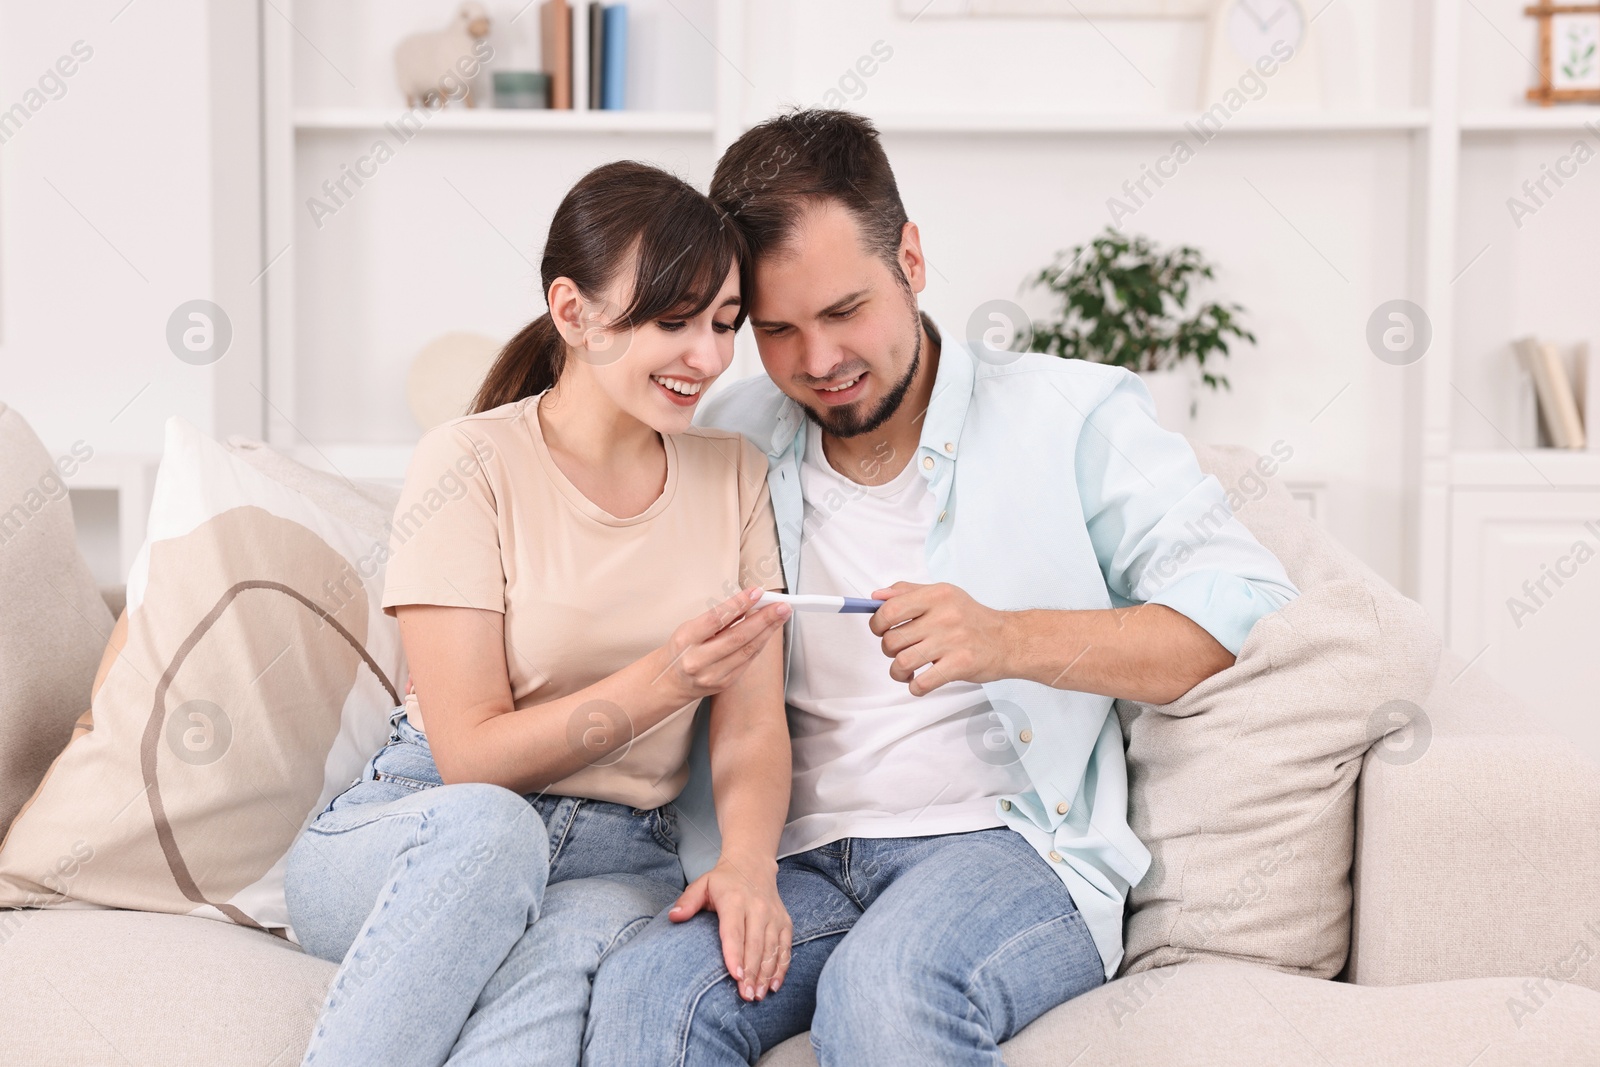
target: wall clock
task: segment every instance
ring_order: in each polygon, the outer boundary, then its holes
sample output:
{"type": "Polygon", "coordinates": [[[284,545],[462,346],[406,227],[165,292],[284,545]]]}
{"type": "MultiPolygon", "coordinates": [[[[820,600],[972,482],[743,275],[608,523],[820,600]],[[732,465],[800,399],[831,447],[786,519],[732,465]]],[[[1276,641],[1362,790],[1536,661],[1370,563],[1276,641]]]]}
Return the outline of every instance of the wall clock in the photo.
{"type": "Polygon", "coordinates": [[[1317,107],[1322,105],[1321,64],[1309,17],[1298,0],[1220,0],[1212,11],[1202,109],[1243,98],[1250,110],[1273,110],[1317,107]]]}

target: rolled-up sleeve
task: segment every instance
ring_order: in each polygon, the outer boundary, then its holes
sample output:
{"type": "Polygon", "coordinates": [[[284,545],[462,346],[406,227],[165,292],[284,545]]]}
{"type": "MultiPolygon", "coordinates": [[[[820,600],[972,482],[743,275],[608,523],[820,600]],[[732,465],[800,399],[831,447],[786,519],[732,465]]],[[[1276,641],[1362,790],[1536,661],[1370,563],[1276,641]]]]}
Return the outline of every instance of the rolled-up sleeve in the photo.
{"type": "Polygon", "coordinates": [[[1121,372],[1101,400],[1087,413],[1077,446],[1075,464],[1082,508],[1096,556],[1111,593],[1122,603],[1161,603],[1193,620],[1236,656],[1255,622],[1299,595],[1280,562],[1234,517],[1221,484],[1201,471],[1191,446],[1181,435],[1165,430],[1156,422],[1154,405],[1142,381],[1130,372],[1121,372]]]}

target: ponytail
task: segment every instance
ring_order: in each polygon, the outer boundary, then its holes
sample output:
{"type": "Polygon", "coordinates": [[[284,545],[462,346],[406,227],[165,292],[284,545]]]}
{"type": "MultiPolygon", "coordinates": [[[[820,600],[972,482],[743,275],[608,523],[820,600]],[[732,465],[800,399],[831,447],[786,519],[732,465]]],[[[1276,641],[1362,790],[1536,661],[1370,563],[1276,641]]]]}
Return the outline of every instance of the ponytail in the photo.
{"type": "Polygon", "coordinates": [[[565,344],[548,312],[528,324],[503,348],[485,378],[472,404],[471,413],[480,413],[543,392],[555,384],[561,373],[566,357],[565,344]]]}

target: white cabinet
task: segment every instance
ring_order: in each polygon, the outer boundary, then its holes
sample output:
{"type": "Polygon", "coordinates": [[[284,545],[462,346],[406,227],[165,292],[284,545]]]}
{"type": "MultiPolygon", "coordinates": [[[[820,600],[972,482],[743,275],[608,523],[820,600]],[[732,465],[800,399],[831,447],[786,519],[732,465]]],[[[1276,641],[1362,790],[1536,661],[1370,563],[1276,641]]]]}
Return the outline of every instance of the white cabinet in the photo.
{"type": "Polygon", "coordinates": [[[1457,489],[1451,498],[1450,629],[1451,646],[1517,695],[1551,729],[1568,737],[1600,760],[1600,488],[1527,488],[1457,489]]]}

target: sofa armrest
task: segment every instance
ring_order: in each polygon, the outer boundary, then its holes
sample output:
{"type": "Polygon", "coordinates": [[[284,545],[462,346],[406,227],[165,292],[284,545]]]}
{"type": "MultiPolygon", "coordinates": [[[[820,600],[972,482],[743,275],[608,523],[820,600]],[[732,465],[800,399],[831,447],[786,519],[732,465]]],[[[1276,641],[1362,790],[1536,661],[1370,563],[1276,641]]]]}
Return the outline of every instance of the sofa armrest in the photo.
{"type": "Polygon", "coordinates": [[[1390,985],[1474,977],[1543,975],[1600,989],[1600,767],[1570,743],[1544,734],[1434,736],[1419,759],[1404,764],[1379,744],[1368,752],[1359,784],[1351,954],[1345,978],[1361,985],[1390,985]]]}

